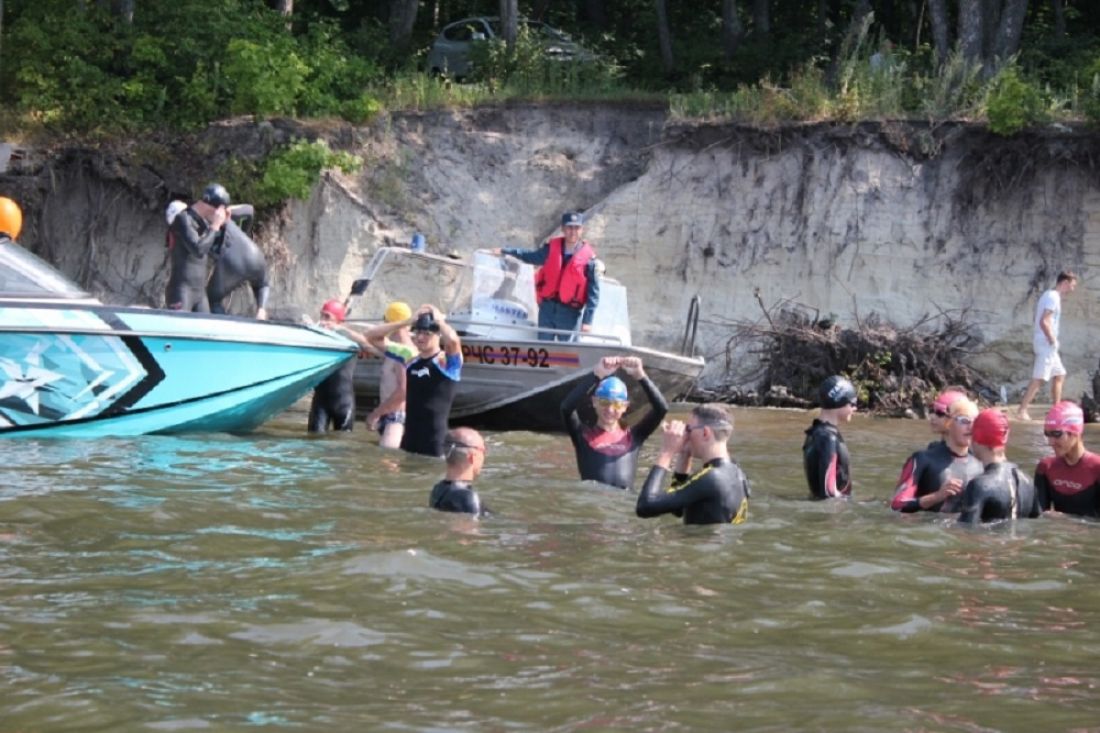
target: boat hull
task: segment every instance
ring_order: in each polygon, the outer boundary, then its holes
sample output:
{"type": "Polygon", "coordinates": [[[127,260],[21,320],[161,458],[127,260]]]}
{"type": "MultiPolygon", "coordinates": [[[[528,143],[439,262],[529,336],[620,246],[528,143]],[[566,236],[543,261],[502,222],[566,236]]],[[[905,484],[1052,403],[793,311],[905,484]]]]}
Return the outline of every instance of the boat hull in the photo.
{"type": "Polygon", "coordinates": [[[52,436],[87,437],[213,431],[248,432],[288,407],[358,352],[353,342],[321,329],[232,317],[83,304],[23,304],[7,302],[0,305],[0,436],[52,436]]]}
{"type": "MultiPolygon", "coordinates": [[[[600,359],[607,356],[635,356],[642,359],[646,373],[669,400],[679,399],[690,392],[704,365],[704,360],[637,347],[591,343],[574,343],[520,340],[487,339],[465,336],[462,340],[464,364],[450,417],[453,424],[500,430],[564,431],[559,406],[578,380],[591,372],[600,359]]],[[[359,411],[367,411],[378,403],[379,358],[364,355],[359,361],[355,373],[355,386],[359,411]]],[[[632,410],[644,408],[647,402],[639,386],[630,384],[632,410]]],[[[583,403],[582,410],[586,414],[591,407],[583,403]]],[[[594,419],[594,415],[581,414],[584,419],[594,419]]],[[[632,415],[628,412],[625,421],[630,422],[632,415]]]]}

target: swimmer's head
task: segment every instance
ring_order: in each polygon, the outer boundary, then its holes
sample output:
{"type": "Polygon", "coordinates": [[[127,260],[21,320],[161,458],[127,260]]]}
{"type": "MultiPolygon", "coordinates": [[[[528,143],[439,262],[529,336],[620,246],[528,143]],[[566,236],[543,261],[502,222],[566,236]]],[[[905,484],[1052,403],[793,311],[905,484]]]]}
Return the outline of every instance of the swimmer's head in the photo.
{"type": "Polygon", "coordinates": [[[23,217],[21,209],[17,203],[11,199],[6,197],[0,197],[0,234],[5,234],[13,240],[18,239],[23,223],[23,217]]]}
{"type": "Polygon", "coordinates": [[[821,409],[837,409],[850,405],[855,406],[857,402],[857,393],[852,383],[845,377],[838,375],[833,375],[824,380],[819,387],[819,397],[821,409]]]}
{"type": "Polygon", "coordinates": [[[1054,405],[1047,414],[1044,423],[1044,433],[1059,432],[1077,435],[1083,434],[1084,426],[1084,415],[1081,407],[1072,401],[1064,400],[1054,405]]]}
{"type": "Polygon", "coordinates": [[[953,389],[947,389],[939,394],[935,399],[931,407],[930,411],[938,416],[943,417],[947,415],[949,409],[954,402],[961,398],[966,398],[966,394],[961,391],[953,389]]]}
{"type": "Polygon", "coordinates": [[[978,416],[979,412],[979,408],[975,403],[965,396],[961,396],[952,402],[947,412],[949,418],[968,418],[972,420],[978,416]]]}
{"type": "Polygon", "coordinates": [[[464,426],[447,431],[444,441],[444,457],[447,464],[450,468],[468,472],[470,479],[475,478],[480,473],[487,451],[485,441],[478,431],[464,426]]]}
{"type": "Polygon", "coordinates": [[[411,330],[414,334],[420,332],[433,333],[439,333],[440,327],[431,312],[424,312],[419,314],[411,326],[411,330]]]}
{"type": "Polygon", "coordinates": [[[726,442],[732,434],[734,426],[734,417],[726,405],[718,403],[698,405],[691,410],[692,420],[687,425],[692,429],[688,431],[689,436],[695,434],[695,428],[708,428],[713,439],[718,442],[726,442]]]}
{"type": "Polygon", "coordinates": [[[602,380],[597,387],[593,395],[598,399],[601,399],[622,402],[628,401],[628,391],[624,382],[616,376],[611,376],[602,380]]]}
{"type": "Polygon", "coordinates": [[[321,318],[322,322],[328,320],[338,324],[343,322],[346,317],[346,310],[340,300],[336,299],[330,299],[324,303],[321,309],[321,318]]]}
{"type": "Polygon", "coordinates": [[[981,411],[973,421],[972,442],[979,445],[991,448],[1004,448],[1007,444],[1009,433],[1009,425],[1007,417],[999,410],[991,408],[981,411]]]}
{"type": "Polygon", "coordinates": [[[410,306],[406,303],[402,301],[392,301],[386,308],[384,314],[384,321],[387,323],[394,323],[411,319],[412,313],[410,306]]]}
{"type": "Polygon", "coordinates": [[[231,201],[230,196],[226,189],[221,184],[215,183],[211,183],[204,189],[201,200],[205,203],[216,208],[230,205],[231,201]]]}

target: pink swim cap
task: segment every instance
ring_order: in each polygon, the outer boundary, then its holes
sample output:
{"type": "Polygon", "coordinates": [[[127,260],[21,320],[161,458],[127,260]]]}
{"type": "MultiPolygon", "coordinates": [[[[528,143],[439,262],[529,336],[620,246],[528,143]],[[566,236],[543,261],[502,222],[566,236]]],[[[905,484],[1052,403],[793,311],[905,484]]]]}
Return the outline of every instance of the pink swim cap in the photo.
{"type": "Polygon", "coordinates": [[[967,396],[964,393],[956,390],[948,390],[939,394],[936,398],[933,404],[933,409],[946,412],[954,402],[960,398],[964,398],[967,396]]]}
{"type": "Polygon", "coordinates": [[[1082,408],[1072,401],[1064,400],[1054,405],[1047,413],[1044,424],[1044,430],[1060,430],[1078,435],[1083,434],[1084,418],[1082,408]]]}

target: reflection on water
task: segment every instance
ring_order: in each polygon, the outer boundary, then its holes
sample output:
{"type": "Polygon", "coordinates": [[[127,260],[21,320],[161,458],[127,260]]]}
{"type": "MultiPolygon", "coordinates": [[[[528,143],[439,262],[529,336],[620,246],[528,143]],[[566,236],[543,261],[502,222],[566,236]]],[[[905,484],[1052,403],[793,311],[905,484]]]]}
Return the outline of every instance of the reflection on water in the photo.
{"type": "MultiPolygon", "coordinates": [[[[923,423],[859,418],[843,430],[853,455],[854,502],[809,503],[801,472],[800,448],[809,413],[739,409],[733,450],[755,485],[749,522],[739,526],[683,527],[672,518],[642,521],[633,516],[633,495],[576,481],[566,437],[520,433],[489,435],[490,456],[478,489],[498,514],[482,522],[425,508],[441,465],[428,459],[378,450],[368,432],[307,438],[301,414],[282,419],[254,436],[153,437],[95,441],[7,441],[0,444],[0,731],[242,730],[246,729],[447,731],[452,730],[1096,730],[1099,719],[1100,526],[1062,517],[977,529],[955,528],[946,516],[892,514],[887,504],[905,456],[931,439],[923,423]]],[[[1015,426],[1009,454],[1029,471],[1046,449],[1038,423],[1015,426]]]]}

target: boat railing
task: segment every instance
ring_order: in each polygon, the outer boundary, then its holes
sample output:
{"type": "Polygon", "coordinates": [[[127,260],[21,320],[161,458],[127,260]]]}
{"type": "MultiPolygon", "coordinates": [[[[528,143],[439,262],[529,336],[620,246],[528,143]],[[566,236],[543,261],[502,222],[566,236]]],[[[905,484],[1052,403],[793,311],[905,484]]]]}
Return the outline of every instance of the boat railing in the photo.
{"type": "MultiPolygon", "coordinates": [[[[559,329],[472,319],[461,316],[448,316],[449,320],[462,337],[479,338],[503,338],[509,340],[528,341],[538,341],[540,334],[568,337],[558,343],[595,343],[619,346],[624,345],[623,339],[617,335],[559,329]]],[[[545,343],[553,343],[548,339],[545,343]]]]}
{"type": "Polygon", "coordinates": [[[701,301],[700,297],[697,293],[693,297],[690,303],[683,336],[680,349],[680,353],[685,356],[695,356],[695,344],[697,333],[698,322],[701,306],[701,301]]]}

